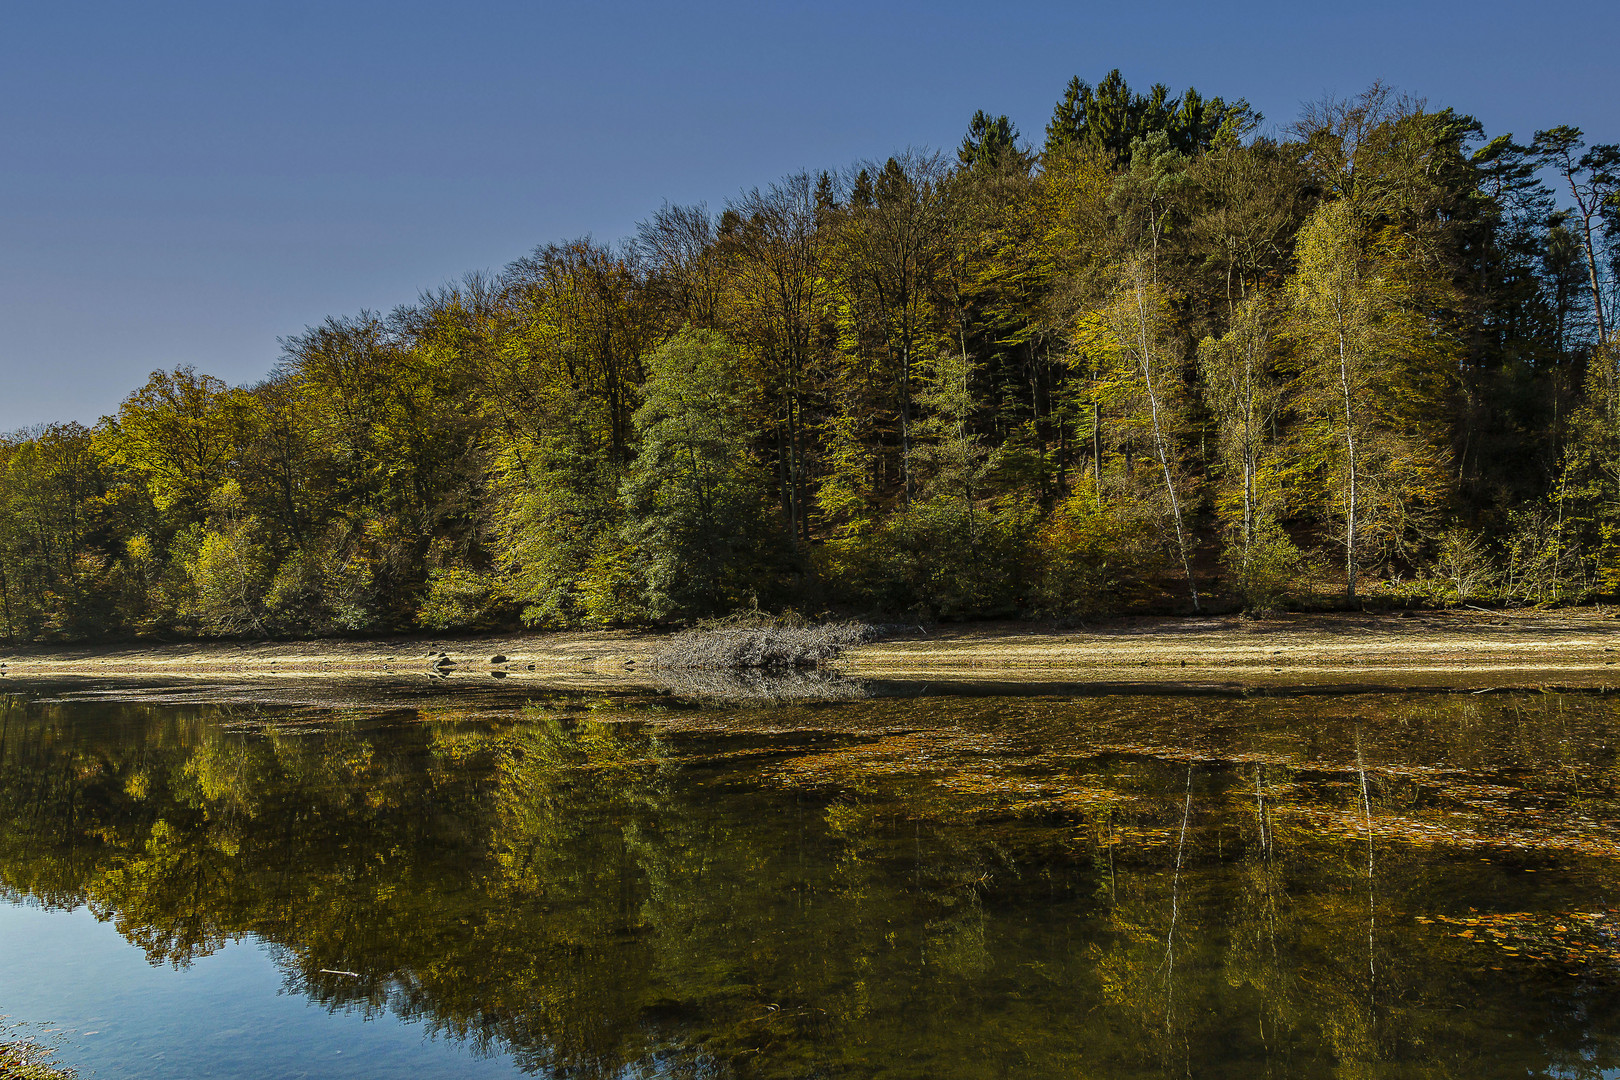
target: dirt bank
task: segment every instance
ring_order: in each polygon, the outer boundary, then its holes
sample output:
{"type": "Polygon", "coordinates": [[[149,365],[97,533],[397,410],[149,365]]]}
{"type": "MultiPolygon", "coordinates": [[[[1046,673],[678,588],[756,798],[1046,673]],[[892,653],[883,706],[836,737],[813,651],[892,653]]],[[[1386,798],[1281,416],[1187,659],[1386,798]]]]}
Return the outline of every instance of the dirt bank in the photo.
{"type": "MultiPolygon", "coordinates": [[[[848,675],[865,678],[1085,683],[1258,685],[1313,684],[1473,688],[1546,685],[1620,686],[1620,623],[1605,610],[1582,609],[1549,613],[1495,613],[1470,610],[1399,615],[1311,614],[1252,620],[1237,617],[1115,620],[1068,630],[1032,623],[988,623],[900,630],[875,643],[850,650],[838,664],[848,675]]],[[[573,682],[645,683],[647,662],[662,648],[664,635],[627,630],[453,638],[441,636],[295,642],[225,642],[0,648],[0,670],[8,680],[72,677],[225,677],[254,680],[357,679],[422,675],[459,681],[466,676],[573,682]]]]}

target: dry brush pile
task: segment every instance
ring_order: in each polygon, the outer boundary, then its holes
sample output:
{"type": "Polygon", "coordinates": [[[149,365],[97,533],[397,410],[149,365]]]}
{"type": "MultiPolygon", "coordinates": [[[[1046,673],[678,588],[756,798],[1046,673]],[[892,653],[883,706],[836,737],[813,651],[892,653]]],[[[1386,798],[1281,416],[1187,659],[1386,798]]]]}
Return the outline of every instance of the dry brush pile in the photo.
{"type": "Polygon", "coordinates": [[[855,621],[813,624],[790,619],[749,616],[709,622],[675,635],[667,646],[650,663],[656,671],[784,671],[817,667],[838,657],[846,648],[874,640],[881,634],[877,626],[855,621]]]}

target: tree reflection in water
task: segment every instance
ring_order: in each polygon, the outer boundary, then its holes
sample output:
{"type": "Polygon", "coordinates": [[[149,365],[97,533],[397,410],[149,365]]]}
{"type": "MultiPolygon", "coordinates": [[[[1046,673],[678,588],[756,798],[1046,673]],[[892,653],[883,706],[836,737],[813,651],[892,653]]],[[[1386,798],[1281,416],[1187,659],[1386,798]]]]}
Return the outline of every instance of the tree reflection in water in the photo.
{"type": "Polygon", "coordinates": [[[825,1076],[1595,1076],[1616,1066],[1619,712],[1600,696],[1308,698],[942,698],[677,707],[666,699],[556,698],[500,718],[420,711],[350,712],[0,701],[0,881],[8,898],[92,909],[155,962],[181,966],[244,935],[270,943],[289,988],[329,1007],[394,1012],[538,1070],[580,1075],[825,1076]]]}

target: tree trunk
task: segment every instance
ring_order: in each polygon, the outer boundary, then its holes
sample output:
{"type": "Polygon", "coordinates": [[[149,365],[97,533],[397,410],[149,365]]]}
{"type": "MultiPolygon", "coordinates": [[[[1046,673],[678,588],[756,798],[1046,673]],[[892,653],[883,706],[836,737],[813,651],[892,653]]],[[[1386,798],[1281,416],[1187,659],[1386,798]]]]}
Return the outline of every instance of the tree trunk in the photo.
{"type": "Polygon", "coordinates": [[[1607,344],[1606,324],[1604,317],[1598,265],[1592,238],[1592,230],[1590,214],[1582,214],[1582,237],[1594,307],[1594,315],[1597,321],[1598,343],[1600,348],[1607,344]]]}
{"type": "Polygon", "coordinates": [[[1100,507],[1102,486],[1101,473],[1100,404],[1096,394],[1095,378],[1092,385],[1092,421],[1093,427],[1092,442],[1094,491],[1095,503],[1100,507]]]}
{"type": "Polygon", "coordinates": [[[1338,337],[1341,385],[1346,426],[1345,431],[1349,467],[1347,513],[1346,546],[1347,598],[1352,604],[1356,598],[1356,587],[1359,568],[1357,562],[1358,482],[1359,477],[1357,452],[1352,413],[1352,394],[1348,372],[1349,362],[1344,330],[1341,324],[1338,337]]]}
{"type": "Polygon", "coordinates": [[[1155,452],[1161,466],[1171,508],[1179,551],[1189,586],[1194,612],[1201,611],[1200,600],[1190,563],[1187,540],[1180,510],[1179,501],[1169,463],[1169,448],[1162,429],[1159,398],[1153,381],[1151,353],[1147,333],[1147,318],[1143,291],[1139,286],[1137,291],[1140,361],[1144,381],[1148,394],[1155,452]]]}

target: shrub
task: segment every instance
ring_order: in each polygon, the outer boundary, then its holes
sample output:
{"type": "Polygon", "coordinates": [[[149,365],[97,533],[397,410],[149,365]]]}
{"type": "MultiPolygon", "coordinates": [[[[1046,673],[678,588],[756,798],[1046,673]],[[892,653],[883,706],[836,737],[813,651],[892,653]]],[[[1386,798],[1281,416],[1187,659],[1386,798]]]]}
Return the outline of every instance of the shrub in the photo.
{"type": "Polygon", "coordinates": [[[1152,580],[1164,573],[1169,564],[1159,525],[1148,515],[1131,506],[1101,501],[1088,483],[1057,507],[1037,534],[1036,547],[1040,573],[1036,594],[1037,606],[1046,613],[1062,615],[1094,615],[1119,611],[1152,591],[1152,580]]]}
{"type": "Polygon", "coordinates": [[[1298,548],[1278,524],[1267,517],[1258,524],[1254,537],[1247,548],[1236,542],[1229,544],[1222,555],[1223,568],[1232,576],[1235,589],[1247,612],[1255,613],[1276,609],[1295,599],[1302,590],[1308,590],[1314,568],[1305,552],[1298,548]]]}
{"type": "Polygon", "coordinates": [[[430,571],[427,592],[415,620],[424,627],[439,630],[449,630],[473,627],[485,622],[490,614],[492,583],[488,577],[463,566],[452,566],[430,571]]]}
{"type": "Polygon", "coordinates": [[[817,556],[820,577],[833,585],[843,600],[871,609],[933,618],[1012,616],[1025,604],[1028,587],[1028,566],[1035,511],[1022,501],[1004,507],[972,505],[961,499],[934,498],[920,501],[892,515],[871,532],[831,540],[817,556]]]}
{"type": "Polygon", "coordinates": [[[1452,528],[1441,537],[1436,558],[1430,572],[1441,584],[1449,598],[1461,602],[1476,598],[1481,592],[1491,589],[1497,576],[1485,544],[1480,538],[1461,528],[1452,528]]]}

